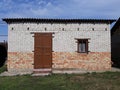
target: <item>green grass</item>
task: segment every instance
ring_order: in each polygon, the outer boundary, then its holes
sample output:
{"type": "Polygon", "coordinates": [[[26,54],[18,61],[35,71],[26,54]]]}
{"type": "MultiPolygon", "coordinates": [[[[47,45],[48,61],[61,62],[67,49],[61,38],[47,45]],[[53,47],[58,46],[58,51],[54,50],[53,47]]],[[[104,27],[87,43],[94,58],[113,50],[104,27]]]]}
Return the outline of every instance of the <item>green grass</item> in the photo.
{"type": "Polygon", "coordinates": [[[106,72],[104,73],[96,73],[76,74],[69,74],[71,75],[65,74],[54,74],[49,76],[41,77],[34,77],[30,75],[19,76],[7,77],[0,77],[0,90],[120,90],[120,72],[106,72]]]}
{"type": "Polygon", "coordinates": [[[0,67],[0,73],[1,73],[7,70],[7,68],[5,64],[4,66],[0,67]]]}

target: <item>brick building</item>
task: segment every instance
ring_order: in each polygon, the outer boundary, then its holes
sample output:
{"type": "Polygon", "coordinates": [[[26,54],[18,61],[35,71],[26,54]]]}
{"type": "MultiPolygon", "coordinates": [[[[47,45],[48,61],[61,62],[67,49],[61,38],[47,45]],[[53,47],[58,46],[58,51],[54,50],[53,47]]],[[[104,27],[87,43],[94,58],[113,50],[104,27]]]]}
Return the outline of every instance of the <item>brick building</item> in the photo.
{"type": "Polygon", "coordinates": [[[7,18],[2,20],[8,22],[8,56],[7,67],[9,72],[16,72],[16,71],[20,73],[23,72],[44,72],[63,73],[73,73],[83,71],[106,71],[111,69],[111,51],[110,30],[110,24],[116,20],[106,19],[108,20],[100,19],[46,19],[26,18],[7,18]]]}

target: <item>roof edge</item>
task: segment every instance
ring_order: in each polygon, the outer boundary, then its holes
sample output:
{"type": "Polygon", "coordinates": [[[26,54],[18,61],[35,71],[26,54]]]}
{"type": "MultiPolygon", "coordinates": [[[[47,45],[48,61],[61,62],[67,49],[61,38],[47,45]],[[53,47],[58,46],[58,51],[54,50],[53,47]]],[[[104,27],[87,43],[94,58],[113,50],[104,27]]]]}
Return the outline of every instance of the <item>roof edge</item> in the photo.
{"type": "Polygon", "coordinates": [[[110,24],[114,22],[115,21],[117,20],[113,19],[54,19],[40,18],[3,18],[2,20],[8,23],[17,22],[42,22],[55,23],[67,23],[71,22],[74,23],[87,22],[97,22],[110,23],[110,24]]]}

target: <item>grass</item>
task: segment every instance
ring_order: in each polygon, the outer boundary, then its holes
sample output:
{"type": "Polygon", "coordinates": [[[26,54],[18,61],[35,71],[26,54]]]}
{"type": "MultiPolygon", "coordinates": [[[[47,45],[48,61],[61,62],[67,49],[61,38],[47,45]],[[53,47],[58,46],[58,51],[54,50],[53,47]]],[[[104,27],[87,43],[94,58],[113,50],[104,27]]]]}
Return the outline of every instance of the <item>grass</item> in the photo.
{"type": "Polygon", "coordinates": [[[4,66],[0,67],[0,73],[1,73],[7,70],[7,68],[5,64],[4,66]]]}
{"type": "Polygon", "coordinates": [[[0,90],[120,90],[120,72],[106,72],[104,73],[94,73],[78,74],[69,74],[71,75],[65,74],[54,74],[49,76],[41,77],[34,77],[30,75],[19,76],[7,77],[0,77],[0,90]]]}

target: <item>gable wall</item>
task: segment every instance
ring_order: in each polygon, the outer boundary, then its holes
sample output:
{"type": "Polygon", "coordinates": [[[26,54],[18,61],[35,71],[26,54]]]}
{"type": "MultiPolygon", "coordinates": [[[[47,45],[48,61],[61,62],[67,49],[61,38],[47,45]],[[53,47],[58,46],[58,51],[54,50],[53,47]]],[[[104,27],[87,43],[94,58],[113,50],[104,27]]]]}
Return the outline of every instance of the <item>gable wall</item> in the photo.
{"type": "Polygon", "coordinates": [[[30,33],[31,32],[53,32],[56,34],[53,34],[54,38],[53,39],[53,68],[68,68],[66,67],[73,68],[77,68],[90,69],[97,70],[96,67],[100,63],[100,59],[104,59],[101,61],[104,63],[108,62],[107,63],[107,65],[105,64],[102,66],[97,67],[102,70],[102,69],[106,69],[110,68],[110,51],[111,53],[110,46],[110,31],[109,24],[99,23],[93,24],[95,23],[91,23],[71,24],[73,23],[65,24],[49,24],[41,23],[43,24],[29,23],[22,23],[20,24],[14,23],[9,25],[8,48],[9,55],[8,58],[8,67],[11,68],[17,67],[18,68],[24,68],[28,69],[28,68],[32,70],[33,69],[34,57],[34,53],[31,51],[34,51],[34,37],[31,37],[35,35],[30,33]],[[75,38],[90,38],[89,41],[89,51],[90,51],[88,55],[79,54],[75,51],[77,51],[77,44],[75,38]],[[94,58],[97,58],[98,61],[94,61],[94,58]],[[89,66],[85,63],[86,61],[89,65],[89,66]],[[78,63],[81,64],[83,65],[78,65],[78,63]],[[82,58],[80,60],[80,57],[84,57],[82,58]],[[29,30],[26,29],[29,27],[29,30]],[[94,28],[94,31],[91,29],[94,28]],[[104,29],[107,28],[107,31],[104,29]],[[45,27],[47,30],[45,31],[45,27]],[[64,32],[63,30],[62,28],[64,28],[64,32]],[[22,63],[21,65],[18,63],[22,63]],[[84,60],[84,62],[81,61],[84,60]],[[90,63],[88,61],[89,59],[90,63]],[[79,27],[79,32],[78,30],[79,27]],[[17,58],[17,63],[16,61],[17,58]],[[89,64],[92,63],[91,65],[89,64]],[[13,27],[13,31],[12,29],[13,27]]]}

